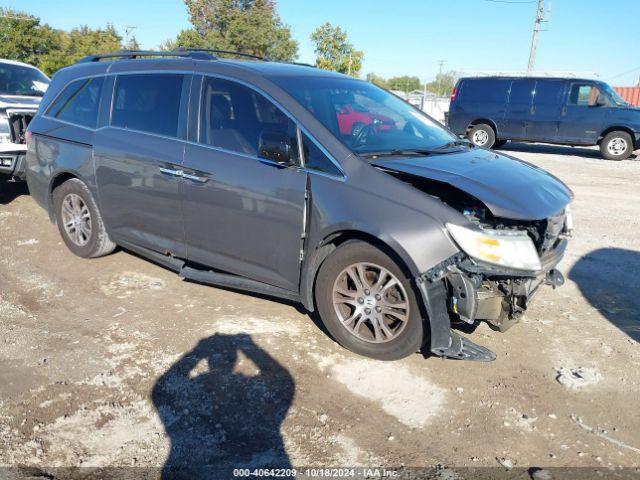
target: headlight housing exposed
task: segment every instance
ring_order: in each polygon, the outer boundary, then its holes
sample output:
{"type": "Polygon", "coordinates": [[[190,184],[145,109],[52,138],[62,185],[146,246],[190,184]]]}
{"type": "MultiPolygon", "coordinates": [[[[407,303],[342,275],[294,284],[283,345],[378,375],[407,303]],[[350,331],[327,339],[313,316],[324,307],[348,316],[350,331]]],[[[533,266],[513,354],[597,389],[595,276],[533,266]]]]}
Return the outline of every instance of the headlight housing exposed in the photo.
{"type": "Polygon", "coordinates": [[[538,253],[530,237],[524,231],[477,229],[471,229],[448,223],[446,227],[453,238],[460,248],[470,256],[480,261],[499,266],[530,271],[537,271],[542,269],[538,253]]]}

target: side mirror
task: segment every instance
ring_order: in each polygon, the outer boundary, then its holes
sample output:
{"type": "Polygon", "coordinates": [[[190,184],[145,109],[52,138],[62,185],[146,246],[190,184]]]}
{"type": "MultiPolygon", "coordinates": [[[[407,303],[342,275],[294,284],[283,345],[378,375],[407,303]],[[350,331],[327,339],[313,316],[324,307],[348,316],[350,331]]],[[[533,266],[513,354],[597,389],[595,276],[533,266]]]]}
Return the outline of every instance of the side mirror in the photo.
{"type": "Polygon", "coordinates": [[[289,166],[293,164],[292,159],[292,153],[293,147],[289,137],[286,133],[271,131],[261,133],[259,141],[259,156],[263,158],[277,163],[284,166],[289,166]]]}
{"type": "Polygon", "coordinates": [[[598,94],[594,106],[605,106],[607,105],[607,101],[605,97],[602,94],[598,94]]]}

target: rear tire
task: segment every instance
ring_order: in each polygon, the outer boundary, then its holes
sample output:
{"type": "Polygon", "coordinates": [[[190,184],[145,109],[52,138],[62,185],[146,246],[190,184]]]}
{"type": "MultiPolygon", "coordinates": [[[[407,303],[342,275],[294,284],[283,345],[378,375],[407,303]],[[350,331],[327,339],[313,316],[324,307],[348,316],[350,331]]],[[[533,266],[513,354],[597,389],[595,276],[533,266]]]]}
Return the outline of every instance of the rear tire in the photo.
{"type": "Polygon", "coordinates": [[[496,139],[494,130],[490,125],[484,124],[473,125],[467,134],[467,138],[473,143],[478,146],[489,149],[492,148],[495,143],[496,139]]]}
{"type": "Polygon", "coordinates": [[[318,273],[314,294],[317,308],[323,323],[336,341],[345,348],[357,354],[380,360],[396,360],[418,352],[423,343],[424,333],[421,312],[410,280],[396,263],[383,251],[363,241],[349,241],[338,247],[323,263],[318,273]],[[366,282],[361,282],[363,274],[366,282]]]}
{"type": "Polygon", "coordinates": [[[94,258],[106,255],[114,251],[116,247],[115,243],[111,241],[106,231],[100,212],[93,196],[85,183],[78,179],[73,178],[63,183],[54,190],[53,197],[54,212],[60,234],[67,247],[76,255],[85,258],[94,258]]]}
{"type": "Polygon", "coordinates": [[[614,131],[606,135],[602,140],[600,144],[600,150],[603,157],[610,160],[621,160],[629,158],[629,157],[633,151],[633,140],[630,134],[623,131],[614,131]]]}

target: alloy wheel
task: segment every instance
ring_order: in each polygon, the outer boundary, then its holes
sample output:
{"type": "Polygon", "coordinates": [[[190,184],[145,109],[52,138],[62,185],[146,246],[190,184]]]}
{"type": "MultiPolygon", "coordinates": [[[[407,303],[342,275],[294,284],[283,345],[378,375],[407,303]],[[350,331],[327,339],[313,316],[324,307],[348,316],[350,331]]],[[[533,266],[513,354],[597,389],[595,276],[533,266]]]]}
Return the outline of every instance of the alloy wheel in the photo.
{"type": "Polygon", "coordinates": [[[376,264],[360,262],[351,265],[344,269],[337,277],[334,283],[332,294],[334,308],[342,326],[353,335],[361,340],[372,343],[385,343],[391,341],[400,335],[409,321],[410,308],[408,296],[400,280],[388,270],[376,264]]]}
{"type": "Polygon", "coordinates": [[[74,193],[70,193],[63,198],[61,209],[61,213],[64,229],[69,239],[76,245],[81,247],[86,245],[90,239],[92,230],[91,215],[88,206],[80,196],[74,193]]]}

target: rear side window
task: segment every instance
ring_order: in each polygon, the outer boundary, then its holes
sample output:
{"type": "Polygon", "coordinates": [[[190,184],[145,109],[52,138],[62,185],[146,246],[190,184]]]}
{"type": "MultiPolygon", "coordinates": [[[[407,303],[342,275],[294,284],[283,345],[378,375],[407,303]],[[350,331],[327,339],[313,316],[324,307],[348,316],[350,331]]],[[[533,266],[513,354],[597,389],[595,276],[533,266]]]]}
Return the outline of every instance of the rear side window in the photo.
{"type": "Polygon", "coordinates": [[[534,104],[539,105],[548,105],[552,106],[559,105],[565,82],[562,80],[542,80],[536,82],[534,98],[534,104]]]}
{"type": "Polygon", "coordinates": [[[507,98],[507,94],[509,86],[509,81],[504,79],[490,79],[476,79],[464,81],[461,94],[464,101],[474,103],[505,103],[507,98]]]}
{"type": "Polygon", "coordinates": [[[132,75],[119,75],[116,80],[111,119],[111,125],[123,128],[172,137],[178,137],[180,105],[184,79],[184,75],[178,74],[132,74],[132,75]]]}
{"type": "Polygon", "coordinates": [[[261,94],[239,83],[211,77],[205,77],[203,84],[200,112],[200,123],[199,142],[203,144],[253,156],[258,156],[261,135],[275,134],[283,134],[289,138],[292,148],[292,153],[295,157],[298,151],[296,135],[296,124],[272,102],[261,94]]]}
{"type": "Polygon", "coordinates": [[[104,81],[104,77],[96,77],[94,78],[77,80],[69,84],[57,98],[48,110],[47,115],[71,123],[90,128],[95,128],[97,124],[99,102],[104,81]]]}

